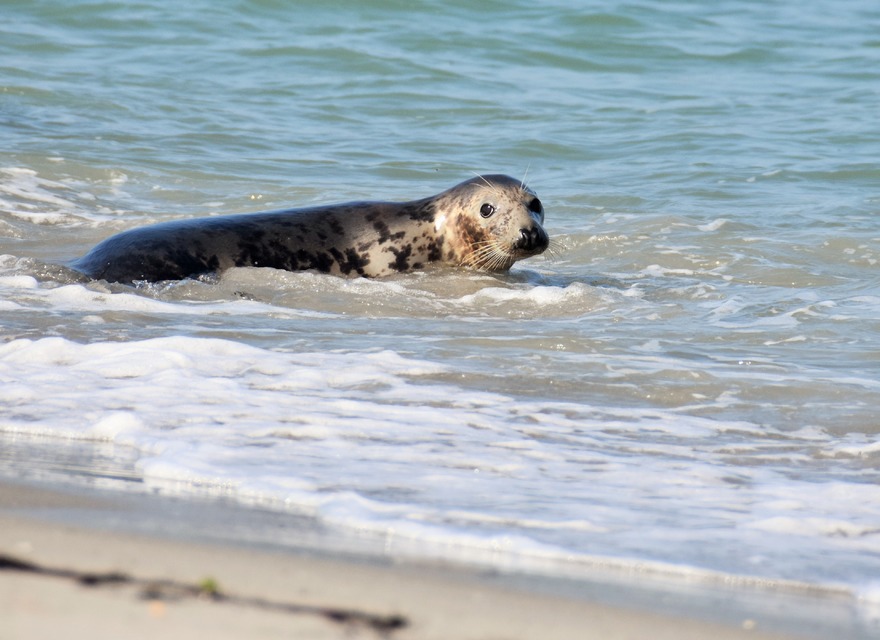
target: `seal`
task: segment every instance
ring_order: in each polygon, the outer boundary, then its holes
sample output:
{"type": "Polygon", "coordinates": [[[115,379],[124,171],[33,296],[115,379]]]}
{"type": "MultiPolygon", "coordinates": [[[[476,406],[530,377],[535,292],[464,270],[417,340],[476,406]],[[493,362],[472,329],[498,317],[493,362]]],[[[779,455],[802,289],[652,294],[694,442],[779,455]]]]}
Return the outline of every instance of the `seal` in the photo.
{"type": "Polygon", "coordinates": [[[489,272],[506,272],[516,261],[542,253],[549,245],[549,238],[543,227],[544,207],[534,192],[520,181],[505,175],[488,175],[472,178],[436,195],[407,202],[356,202],[256,213],[179,220],[128,230],[106,239],[67,266],[93,279],[124,283],[150,282],[191,278],[236,267],[269,267],[293,271],[310,269],[325,273],[349,276],[379,277],[418,269],[432,263],[466,267],[489,272]]]}

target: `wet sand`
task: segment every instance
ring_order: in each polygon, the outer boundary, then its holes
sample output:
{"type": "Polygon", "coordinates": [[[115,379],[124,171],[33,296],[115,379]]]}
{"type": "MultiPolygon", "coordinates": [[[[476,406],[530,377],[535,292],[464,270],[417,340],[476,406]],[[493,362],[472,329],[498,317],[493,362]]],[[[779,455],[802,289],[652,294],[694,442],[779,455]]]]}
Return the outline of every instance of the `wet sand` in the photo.
{"type": "Polygon", "coordinates": [[[585,638],[755,639],[793,637],[762,632],[759,621],[747,619],[734,626],[563,597],[544,595],[488,584],[475,575],[420,566],[370,563],[253,548],[247,545],[199,543],[161,535],[145,535],[69,522],[71,514],[101,511],[126,521],[127,496],[109,499],[0,481],[0,639],[51,637],[82,638],[194,638],[353,638],[389,637],[404,640],[467,638],[491,640],[585,638]]]}

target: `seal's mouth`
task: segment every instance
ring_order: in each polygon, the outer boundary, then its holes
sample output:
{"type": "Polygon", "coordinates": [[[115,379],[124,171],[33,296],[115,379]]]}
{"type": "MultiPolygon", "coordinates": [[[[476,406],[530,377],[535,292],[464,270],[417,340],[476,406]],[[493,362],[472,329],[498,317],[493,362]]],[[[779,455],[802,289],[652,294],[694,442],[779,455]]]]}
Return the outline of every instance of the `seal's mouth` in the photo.
{"type": "Polygon", "coordinates": [[[549,247],[549,236],[538,224],[520,230],[520,236],[512,243],[503,243],[495,239],[491,239],[475,243],[471,246],[472,251],[462,263],[466,266],[482,271],[501,272],[508,270],[516,261],[543,253],[549,247]]]}
{"type": "Polygon", "coordinates": [[[542,227],[538,225],[520,229],[520,236],[513,246],[515,254],[522,257],[537,255],[545,251],[549,245],[549,237],[542,227]]]}

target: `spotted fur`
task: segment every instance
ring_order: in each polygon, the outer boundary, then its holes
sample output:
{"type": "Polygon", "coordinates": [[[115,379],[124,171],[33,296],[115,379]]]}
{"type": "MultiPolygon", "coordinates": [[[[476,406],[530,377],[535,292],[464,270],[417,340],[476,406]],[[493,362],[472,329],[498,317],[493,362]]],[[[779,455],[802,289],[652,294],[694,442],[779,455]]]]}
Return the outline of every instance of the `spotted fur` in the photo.
{"type": "Polygon", "coordinates": [[[176,221],[128,230],[101,242],[86,255],[69,263],[71,267],[94,279],[122,282],[176,280],[225,270],[232,267],[269,267],[288,270],[312,270],[339,275],[376,277],[418,269],[435,262],[492,271],[505,271],[517,260],[543,252],[549,242],[543,227],[543,209],[534,193],[520,182],[504,175],[477,176],[433,197],[407,202],[359,202],[268,212],[176,221]],[[486,204],[494,211],[489,217],[480,213],[486,204]]]}

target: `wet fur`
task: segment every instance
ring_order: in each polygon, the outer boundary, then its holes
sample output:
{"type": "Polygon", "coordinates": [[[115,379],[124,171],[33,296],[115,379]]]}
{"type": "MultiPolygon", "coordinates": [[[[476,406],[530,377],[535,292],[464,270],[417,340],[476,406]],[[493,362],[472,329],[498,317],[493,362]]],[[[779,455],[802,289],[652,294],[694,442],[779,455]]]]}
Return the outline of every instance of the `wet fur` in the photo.
{"type": "Polygon", "coordinates": [[[517,246],[521,225],[537,226],[543,239],[547,237],[540,225],[544,217],[529,211],[529,203],[537,201],[533,191],[508,176],[478,176],[438,195],[405,203],[379,202],[359,202],[268,212],[173,221],[125,231],[104,241],[68,265],[91,278],[120,282],[176,280],[243,266],[269,267],[293,271],[310,269],[338,275],[377,277],[416,269],[438,262],[492,271],[505,271],[517,260],[543,251],[547,244],[524,251],[517,246]],[[488,221],[479,216],[480,206],[490,200],[497,211],[488,221]]]}

